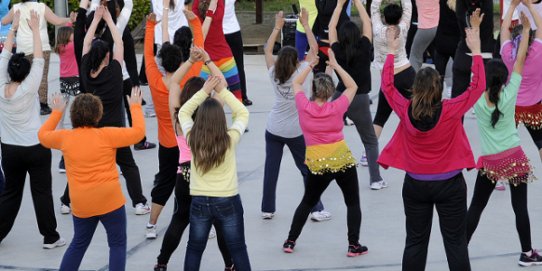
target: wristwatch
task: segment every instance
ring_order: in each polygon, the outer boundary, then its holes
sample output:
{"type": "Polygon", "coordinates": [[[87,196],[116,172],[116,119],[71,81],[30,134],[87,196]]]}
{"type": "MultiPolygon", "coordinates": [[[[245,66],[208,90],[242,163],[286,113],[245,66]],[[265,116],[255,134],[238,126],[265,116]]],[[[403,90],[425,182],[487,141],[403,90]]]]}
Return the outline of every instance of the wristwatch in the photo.
{"type": "Polygon", "coordinates": [[[213,61],[210,59],[206,61],[205,60],[204,64],[207,65],[213,61]]]}

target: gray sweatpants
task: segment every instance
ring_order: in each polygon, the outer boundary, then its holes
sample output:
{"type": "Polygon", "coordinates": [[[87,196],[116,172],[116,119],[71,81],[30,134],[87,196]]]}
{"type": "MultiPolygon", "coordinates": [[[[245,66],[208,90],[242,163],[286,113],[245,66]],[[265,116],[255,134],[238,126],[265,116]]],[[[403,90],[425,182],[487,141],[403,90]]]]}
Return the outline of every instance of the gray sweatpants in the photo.
{"type": "Polygon", "coordinates": [[[420,69],[423,63],[423,55],[425,51],[434,39],[437,31],[437,27],[426,29],[420,29],[418,28],[416,33],[411,47],[410,56],[410,62],[412,66],[416,72],[420,69]]]}
{"type": "MultiPolygon", "coordinates": [[[[351,119],[354,123],[365,149],[368,165],[370,177],[370,183],[377,182],[382,180],[377,162],[379,154],[379,144],[373,127],[372,116],[370,110],[370,99],[369,94],[356,94],[345,115],[351,119]]],[[[339,98],[342,93],[339,92],[335,92],[333,99],[339,98]]]]}

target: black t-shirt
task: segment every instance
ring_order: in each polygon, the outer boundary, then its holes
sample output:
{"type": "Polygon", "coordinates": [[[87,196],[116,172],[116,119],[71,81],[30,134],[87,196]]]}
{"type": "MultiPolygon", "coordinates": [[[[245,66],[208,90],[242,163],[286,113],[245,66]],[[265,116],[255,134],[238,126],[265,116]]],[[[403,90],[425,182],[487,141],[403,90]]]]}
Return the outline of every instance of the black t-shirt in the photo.
{"type": "Polygon", "coordinates": [[[467,21],[469,17],[476,8],[481,8],[481,14],[484,14],[484,19],[481,23],[480,28],[481,50],[483,52],[492,52],[494,48],[493,29],[493,0],[457,0],[456,5],[456,15],[458,22],[461,37],[458,45],[460,52],[470,52],[465,40],[466,34],[464,29],[467,27],[467,21]]]}
{"type": "MultiPolygon", "coordinates": [[[[328,26],[335,8],[337,5],[337,0],[315,0],[318,13],[317,17],[313,26],[313,32],[319,39],[323,39],[328,40],[328,26]]],[[[337,26],[338,30],[344,22],[351,20],[348,16],[346,10],[348,5],[344,5],[339,18],[337,26]]]]}
{"type": "Polygon", "coordinates": [[[99,122],[100,127],[108,126],[123,127],[123,78],[121,64],[116,60],[111,60],[108,66],[106,66],[95,79],[90,76],[90,70],[88,66],[89,59],[89,55],[87,54],[82,57],[81,75],[80,75],[86,91],[87,93],[91,93],[97,96],[101,99],[103,106],[103,114],[102,118],[99,122]]]}
{"type": "MultiPolygon", "coordinates": [[[[351,59],[347,59],[346,51],[339,42],[334,43],[331,48],[335,54],[338,64],[345,69],[354,80],[358,86],[357,94],[368,94],[371,90],[371,74],[370,67],[372,59],[372,45],[368,38],[362,35],[357,42],[356,47],[355,54],[351,59]]],[[[339,82],[337,87],[337,91],[342,92],[346,89],[342,81],[339,76],[339,82]]]]}

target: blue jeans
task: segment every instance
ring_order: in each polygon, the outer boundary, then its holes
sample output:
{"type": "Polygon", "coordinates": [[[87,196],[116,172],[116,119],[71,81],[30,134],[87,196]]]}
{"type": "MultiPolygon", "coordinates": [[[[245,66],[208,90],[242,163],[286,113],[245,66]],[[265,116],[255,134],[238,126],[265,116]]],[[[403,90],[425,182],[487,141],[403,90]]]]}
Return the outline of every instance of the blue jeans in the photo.
{"type": "Polygon", "coordinates": [[[215,197],[193,196],[190,209],[190,230],[188,243],[185,258],[185,262],[184,271],[191,271],[199,270],[202,256],[206,246],[210,229],[213,223],[217,229],[217,232],[222,232],[228,249],[235,265],[236,270],[241,271],[247,271],[251,270],[244,234],[243,208],[241,202],[240,195],[230,197],[215,197]]]}
{"type": "Polygon", "coordinates": [[[66,271],[78,270],[84,255],[92,239],[94,233],[99,221],[103,224],[107,234],[109,249],[109,271],[124,271],[126,266],[127,235],[126,234],[126,217],[125,206],[122,207],[109,213],[103,215],[86,218],[78,218],[73,215],[74,227],[74,237],[63,257],[59,271],[67,270],[66,271]]]}

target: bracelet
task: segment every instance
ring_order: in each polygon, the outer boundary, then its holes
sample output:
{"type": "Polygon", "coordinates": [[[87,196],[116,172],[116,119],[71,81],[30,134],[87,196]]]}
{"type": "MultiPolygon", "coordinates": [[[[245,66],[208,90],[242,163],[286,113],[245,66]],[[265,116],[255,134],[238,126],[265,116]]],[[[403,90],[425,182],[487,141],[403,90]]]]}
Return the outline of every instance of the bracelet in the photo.
{"type": "Polygon", "coordinates": [[[204,64],[207,65],[213,61],[209,59],[210,60],[205,61],[204,64]]]}

